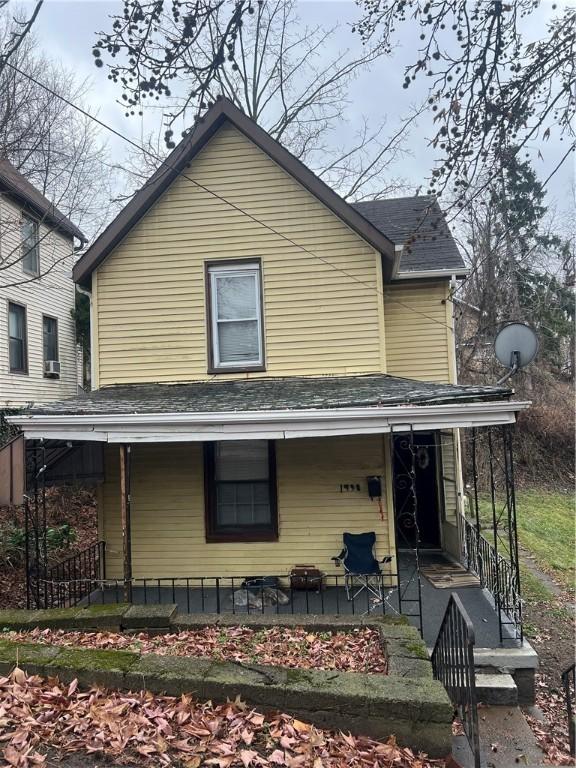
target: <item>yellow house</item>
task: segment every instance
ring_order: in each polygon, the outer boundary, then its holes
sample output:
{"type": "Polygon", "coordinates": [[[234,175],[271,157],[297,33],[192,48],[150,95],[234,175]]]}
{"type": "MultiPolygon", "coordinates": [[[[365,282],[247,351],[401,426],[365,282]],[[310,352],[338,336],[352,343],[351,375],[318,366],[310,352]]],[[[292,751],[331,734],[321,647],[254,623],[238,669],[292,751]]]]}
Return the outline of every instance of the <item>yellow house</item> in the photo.
{"type": "Polygon", "coordinates": [[[285,580],[295,565],[304,564],[333,575],[344,532],[376,534],[376,558],[392,581],[399,579],[398,551],[420,548],[460,557],[462,492],[459,429],[512,423],[521,404],[511,402],[508,388],[457,385],[451,287],[466,269],[436,201],[426,196],[348,204],[232,104],[219,99],[76,264],[73,278],[91,297],[93,389],[86,397],[38,407],[17,419],[29,439],[89,441],[103,445],[105,479],[99,490],[99,533],[106,546],[106,579],[137,580],[224,578],[275,575],[285,580]]]}

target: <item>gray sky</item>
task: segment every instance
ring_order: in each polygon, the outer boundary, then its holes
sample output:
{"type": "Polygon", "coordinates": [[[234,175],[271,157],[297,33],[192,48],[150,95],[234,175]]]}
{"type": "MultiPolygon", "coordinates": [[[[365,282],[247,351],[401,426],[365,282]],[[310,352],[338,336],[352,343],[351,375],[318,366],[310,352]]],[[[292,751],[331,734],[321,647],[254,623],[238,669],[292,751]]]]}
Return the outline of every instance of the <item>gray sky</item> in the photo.
{"type": "MultiPolygon", "coordinates": [[[[105,0],[46,0],[34,30],[46,53],[77,73],[79,79],[90,78],[84,100],[85,105],[105,122],[137,141],[158,125],[158,119],[145,109],[143,118],[125,118],[123,108],[115,102],[120,94],[118,87],[107,80],[105,68],[98,70],[93,65],[92,48],[98,31],[109,29],[108,15],[122,7],[122,3],[105,0]]],[[[344,141],[360,126],[362,115],[376,122],[385,117],[389,126],[394,126],[400,118],[408,113],[410,105],[425,96],[424,77],[408,90],[402,88],[404,66],[412,61],[418,42],[418,32],[412,32],[406,22],[400,29],[402,36],[400,45],[391,57],[381,59],[371,71],[361,75],[354,84],[350,95],[352,104],[346,115],[346,120],[334,137],[335,142],[344,141]]],[[[358,16],[358,9],[351,0],[300,0],[299,11],[303,23],[332,25],[337,22],[341,25],[334,41],[333,50],[326,50],[326,58],[338,50],[350,49],[360,51],[361,43],[359,36],[351,32],[350,25],[358,16]]],[[[394,172],[407,180],[410,192],[422,185],[434,162],[434,153],[426,139],[432,134],[430,118],[426,114],[407,140],[411,155],[403,159],[394,172]]],[[[560,211],[568,211],[570,198],[573,193],[574,161],[573,156],[550,183],[548,190],[548,204],[560,211]]],[[[561,157],[566,145],[553,138],[548,143],[532,148],[534,166],[541,177],[545,178],[561,157]],[[539,148],[542,158],[536,154],[539,148]]],[[[538,38],[552,12],[552,0],[544,0],[542,7],[530,18],[526,32],[529,38],[538,38]]],[[[106,137],[114,160],[121,164],[125,156],[127,145],[119,139],[106,137]]]]}

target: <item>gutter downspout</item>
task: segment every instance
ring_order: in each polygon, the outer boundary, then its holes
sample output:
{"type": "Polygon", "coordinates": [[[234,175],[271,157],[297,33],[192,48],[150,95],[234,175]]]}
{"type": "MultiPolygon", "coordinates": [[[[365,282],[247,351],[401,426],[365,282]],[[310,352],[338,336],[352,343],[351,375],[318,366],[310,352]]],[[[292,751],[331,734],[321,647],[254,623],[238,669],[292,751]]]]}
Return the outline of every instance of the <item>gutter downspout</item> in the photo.
{"type": "Polygon", "coordinates": [[[88,291],[76,283],[76,290],[89,298],[89,311],[90,333],[90,390],[92,390],[95,379],[95,355],[93,354],[95,349],[94,340],[93,303],[91,291],[88,291]]]}

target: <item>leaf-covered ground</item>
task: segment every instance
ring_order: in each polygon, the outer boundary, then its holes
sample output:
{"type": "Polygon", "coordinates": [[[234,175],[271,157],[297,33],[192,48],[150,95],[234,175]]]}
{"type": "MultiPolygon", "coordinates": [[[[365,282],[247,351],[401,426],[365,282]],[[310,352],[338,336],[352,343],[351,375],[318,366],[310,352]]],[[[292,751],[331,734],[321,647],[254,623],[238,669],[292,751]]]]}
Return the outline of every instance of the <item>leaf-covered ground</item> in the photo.
{"type": "Polygon", "coordinates": [[[547,676],[537,675],[536,704],[543,714],[543,720],[528,715],[527,720],[535,735],[539,745],[546,755],[546,762],[554,766],[566,766],[576,764],[569,752],[569,741],[566,708],[563,694],[557,687],[553,686],[547,676]]]}
{"type": "Polygon", "coordinates": [[[9,639],[39,642],[50,645],[128,650],[166,655],[189,656],[291,667],[376,673],[386,673],[386,661],[380,645],[378,632],[370,628],[360,628],[345,632],[312,632],[306,629],[281,627],[259,630],[247,627],[207,627],[197,630],[188,630],[173,634],[151,635],[144,633],[133,635],[108,632],[90,632],[38,629],[26,632],[8,632],[3,635],[9,639]]]}
{"type": "Polygon", "coordinates": [[[324,731],[284,714],[264,716],[239,701],[217,706],[209,702],[199,702],[188,696],[177,697],[157,696],[145,691],[130,693],[101,689],[80,690],[75,680],[67,686],[54,679],[28,676],[17,667],[9,677],[0,678],[0,750],[6,765],[16,768],[32,768],[67,762],[67,756],[78,755],[83,766],[91,766],[93,756],[110,758],[115,765],[193,768],[208,766],[224,768],[269,766],[275,768],[423,768],[444,766],[444,761],[430,761],[406,748],[399,748],[392,738],[386,743],[339,732],[324,731]]]}

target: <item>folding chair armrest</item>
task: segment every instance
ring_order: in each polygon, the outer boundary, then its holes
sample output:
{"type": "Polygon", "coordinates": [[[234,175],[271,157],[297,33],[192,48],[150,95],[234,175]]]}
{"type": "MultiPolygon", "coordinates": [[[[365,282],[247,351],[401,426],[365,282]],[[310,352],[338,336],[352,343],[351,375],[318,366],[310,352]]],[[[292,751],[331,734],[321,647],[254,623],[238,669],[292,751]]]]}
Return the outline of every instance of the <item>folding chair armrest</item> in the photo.
{"type": "Polygon", "coordinates": [[[337,564],[343,561],[344,558],[347,550],[343,549],[338,556],[335,556],[330,559],[335,562],[337,564]]]}
{"type": "Polygon", "coordinates": [[[389,555],[387,555],[380,560],[380,563],[385,564],[392,562],[393,556],[389,555]]]}

